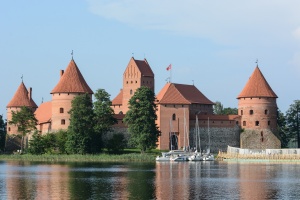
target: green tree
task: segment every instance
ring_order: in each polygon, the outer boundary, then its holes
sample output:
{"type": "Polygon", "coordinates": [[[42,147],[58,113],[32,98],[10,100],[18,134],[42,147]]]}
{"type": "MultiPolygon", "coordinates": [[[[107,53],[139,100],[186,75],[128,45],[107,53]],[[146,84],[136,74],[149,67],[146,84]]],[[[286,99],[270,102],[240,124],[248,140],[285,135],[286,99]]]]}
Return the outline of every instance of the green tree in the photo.
{"type": "Polygon", "coordinates": [[[33,135],[32,136],[32,137],[29,142],[28,153],[37,155],[42,154],[46,153],[45,152],[45,146],[43,136],[36,131],[35,131],[33,135]]]}
{"type": "Polygon", "coordinates": [[[231,107],[224,108],[221,102],[217,101],[216,100],[214,107],[213,105],[213,110],[214,114],[219,115],[237,115],[238,113],[238,109],[236,108],[229,108],[231,107]]]}
{"type": "Polygon", "coordinates": [[[143,86],[138,88],[132,97],[129,101],[129,109],[125,116],[124,121],[128,126],[130,137],[129,141],[131,145],[141,150],[141,153],[145,152],[147,149],[151,149],[156,147],[156,143],[160,134],[160,132],[155,121],[157,118],[156,111],[155,96],[153,91],[147,87],[143,86]]]}
{"type": "Polygon", "coordinates": [[[237,115],[238,113],[238,109],[237,108],[233,108],[227,107],[228,108],[224,108],[222,112],[223,115],[237,115]]]}
{"type": "Polygon", "coordinates": [[[27,134],[36,130],[37,121],[31,108],[23,106],[18,112],[12,111],[12,120],[8,122],[10,123],[8,124],[12,124],[18,127],[18,132],[20,132],[22,136],[21,143],[21,152],[25,151],[24,150],[25,136],[26,138],[27,134]]]}
{"type": "Polygon", "coordinates": [[[278,109],[277,121],[277,125],[278,133],[280,137],[281,143],[281,147],[284,148],[288,147],[288,145],[289,139],[287,135],[288,133],[288,129],[286,125],[286,119],[283,113],[279,110],[278,109]]]}
{"type": "Polygon", "coordinates": [[[214,107],[213,105],[213,110],[214,114],[219,115],[221,115],[223,110],[223,105],[220,103],[222,102],[216,101],[214,107]]]}
{"type": "Polygon", "coordinates": [[[103,143],[102,140],[103,135],[106,134],[112,130],[112,125],[116,124],[117,122],[116,118],[114,116],[114,111],[111,107],[110,95],[103,89],[98,89],[94,95],[95,99],[94,105],[95,121],[96,122],[94,127],[95,131],[95,133],[93,137],[93,141],[92,145],[93,149],[92,151],[96,153],[100,151],[103,143]]]}
{"type": "Polygon", "coordinates": [[[91,152],[91,145],[92,137],[94,133],[94,118],[93,105],[89,94],[83,94],[75,97],[72,101],[72,107],[69,112],[70,116],[70,124],[68,128],[68,132],[67,136],[66,147],[67,152],[73,154],[85,154],[91,152]]]}
{"type": "MultiPolygon", "coordinates": [[[[292,103],[286,113],[286,124],[288,131],[286,135],[289,140],[291,140],[298,141],[297,136],[300,130],[299,131],[300,119],[300,102],[299,100],[295,100],[293,104],[292,103]]],[[[299,141],[298,144],[299,146],[299,141]]]]}
{"type": "Polygon", "coordinates": [[[0,115],[0,151],[4,151],[5,146],[6,134],[6,124],[4,122],[3,117],[4,116],[0,115]]]}

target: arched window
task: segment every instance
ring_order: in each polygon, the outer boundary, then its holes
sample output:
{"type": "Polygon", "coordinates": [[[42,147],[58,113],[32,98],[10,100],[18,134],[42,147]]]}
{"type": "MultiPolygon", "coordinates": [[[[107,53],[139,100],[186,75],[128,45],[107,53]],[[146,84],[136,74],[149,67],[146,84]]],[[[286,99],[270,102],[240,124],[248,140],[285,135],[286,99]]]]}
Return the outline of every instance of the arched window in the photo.
{"type": "Polygon", "coordinates": [[[123,114],[122,110],[121,112],[120,110],[119,114],[123,114]]]}
{"type": "Polygon", "coordinates": [[[266,116],[268,114],[268,110],[266,108],[265,113],[266,116]]]}
{"type": "Polygon", "coordinates": [[[250,110],[250,115],[252,115],[254,113],[253,110],[250,110]]]}
{"type": "Polygon", "coordinates": [[[172,120],[176,120],[176,115],[175,112],[172,116],[172,120]]]}
{"type": "Polygon", "coordinates": [[[131,96],[133,92],[131,88],[130,93],[131,96]]]}
{"type": "Polygon", "coordinates": [[[255,124],[257,126],[259,126],[259,121],[256,121],[255,124]]]}
{"type": "Polygon", "coordinates": [[[64,108],[60,108],[60,113],[64,113],[64,108]]]}
{"type": "Polygon", "coordinates": [[[65,119],[62,119],[61,121],[61,125],[65,125],[65,119]]]}
{"type": "Polygon", "coordinates": [[[11,129],[12,128],[8,127],[8,131],[11,131],[11,129]]]}
{"type": "Polygon", "coordinates": [[[243,110],[241,110],[241,115],[243,115],[243,110]]]}

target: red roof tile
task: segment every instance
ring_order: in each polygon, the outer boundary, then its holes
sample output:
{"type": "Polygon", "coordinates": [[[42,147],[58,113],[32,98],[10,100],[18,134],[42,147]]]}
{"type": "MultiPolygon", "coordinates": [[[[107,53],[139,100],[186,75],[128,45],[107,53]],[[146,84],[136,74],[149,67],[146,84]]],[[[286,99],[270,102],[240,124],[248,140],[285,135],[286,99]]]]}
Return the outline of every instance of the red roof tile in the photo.
{"type": "Polygon", "coordinates": [[[122,105],[123,95],[123,90],[121,89],[119,93],[112,101],[112,105],[122,105]]]}
{"type": "Polygon", "coordinates": [[[37,120],[38,120],[38,124],[49,122],[51,121],[52,111],[52,103],[50,100],[49,102],[45,102],[41,104],[35,112],[36,113],[34,113],[37,120]]]}
{"type": "Polygon", "coordinates": [[[140,71],[142,75],[142,76],[153,77],[154,77],[154,74],[146,59],[142,60],[135,60],[132,56],[132,58],[136,64],[140,71]]]}
{"type": "Polygon", "coordinates": [[[23,82],[22,82],[18,88],[16,92],[11,100],[8,104],[7,107],[20,107],[25,106],[35,108],[37,108],[37,106],[35,102],[29,96],[28,90],[26,88],[23,82]]]}
{"type": "Polygon", "coordinates": [[[82,75],[74,60],[72,59],[69,64],[62,76],[60,78],[59,82],[51,92],[51,94],[56,93],[86,93],[93,94],[93,92],[88,85],[82,75]]]}
{"type": "Polygon", "coordinates": [[[157,100],[158,100],[160,104],[208,104],[213,105],[211,104],[215,104],[211,101],[205,96],[193,85],[176,84],[172,83],[167,83],[157,96],[157,100]]]}
{"type": "Polygon", "coordinates": [[[269,85],[258,67],[259,66],[257,66],[246,84],[242,91],[237,98],[237,99],[242,98],[261,97],[266,97],[277,98],[277,96],[269,85]]]}

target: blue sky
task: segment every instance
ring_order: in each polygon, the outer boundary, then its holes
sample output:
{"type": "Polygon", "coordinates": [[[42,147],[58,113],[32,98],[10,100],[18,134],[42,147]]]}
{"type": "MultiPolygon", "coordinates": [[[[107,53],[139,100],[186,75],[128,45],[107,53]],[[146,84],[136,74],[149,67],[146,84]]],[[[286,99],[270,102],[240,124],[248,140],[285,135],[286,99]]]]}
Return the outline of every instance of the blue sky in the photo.
{"type": "Polygon", "coordinates": [[[187,0],[89,0],[85,1],[61,0],[42,1],[34,0],[19,1],[13,0],[3,0],[0,4],[0,67],[1,71],[0,86],[0,114],[6,114],[6,106],[13,96],[21,82],[21,78],[23,74],[25,86],[33,88],[33,99],[39,105],[42,100],[47,101],[51,100],[50,92],[55,87],[59,80],[59,71],[66,68],[71,58],[71,51],[74,50],[74,59],[92,90],[103,88],[114,98],[122,86],[122,75],[132,55],[137,59],[147,59],[155,75],[156,94],[163,87],[169,74],[165,68],[171,63],[173,67],[172,74],[172,83],[193,84],[212,101],[220,101],[224,107],[238,107],[238,102],[236,98],[243,88],[255,68],[257,58],[260,69],[278,97],[277,103],[280,110],[284,113],[295,100],[299,99],[300,89],[300,1],[296,0],[255,0],[249,1],[229,0],[225,1],[187,0]]]}

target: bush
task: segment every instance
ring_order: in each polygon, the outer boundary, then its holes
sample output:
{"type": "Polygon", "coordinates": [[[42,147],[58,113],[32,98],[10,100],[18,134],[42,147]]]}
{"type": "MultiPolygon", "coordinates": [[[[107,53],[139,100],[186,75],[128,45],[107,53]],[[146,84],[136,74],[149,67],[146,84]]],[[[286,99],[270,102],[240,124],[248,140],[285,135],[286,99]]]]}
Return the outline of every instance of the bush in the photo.
{"type": "Polygon", "coordinates": [[[37,132],[34,132],[34,133],[31,140],[30,139],[29,144],[28,153],[37,155],[40,154],[44,154],[45,152],[45,146],[43,136],[37,132]]]}
{"type": "Polygon", "coordinates": [[[126,141],[124,135],[125,134],[119,133],[113,133],[113,134],[111,138],[107,140],[107,145],[106,143],[107,150],[111,153],[119,153],[123,151],[126,146],[126,141]]]}

